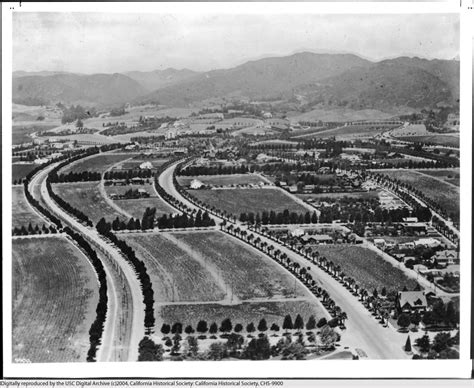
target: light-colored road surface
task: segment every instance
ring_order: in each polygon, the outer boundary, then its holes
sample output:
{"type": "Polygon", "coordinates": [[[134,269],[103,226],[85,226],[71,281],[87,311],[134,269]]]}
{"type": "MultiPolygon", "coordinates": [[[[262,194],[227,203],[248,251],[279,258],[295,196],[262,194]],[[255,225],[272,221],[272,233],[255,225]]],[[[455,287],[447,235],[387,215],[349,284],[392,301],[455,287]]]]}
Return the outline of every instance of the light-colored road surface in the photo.
{"type": "MultiPolygon", "coordinates": [[[[263,236],[259,235],[261,241],[265,241],[273,245],[283,253],[286,253],[292,260],[306,266],[311,266],[311,273],[313,277],[319,284],[327,290],[331,297],[341,308],[347,314],[346,329],[343,333],[341,345],[362,349],[370,359],[405,359],[410,358],[403,350],[407,335],[396,332],[392,327],[384,327],[374,319],[371,315],[356,298],[336,280],[316,266],[311,264],[304,258],[300,255],[273,241],[263,236]]],[[[197,207],[181,196],[174,186],[172,176],[178,162],[169,166],[159,177],[159,183],[168,193],[178,199],[192,209],[196,209],[197,207]]],[[[245,230],[247,229],[245,225],[239,223],[239,228],[245,230]]],[[[218,222],[222,221],[218,217],[210,215],[218,222]]]]}
{"type": "Polygon", "coordinates": [[[32,180],[30,185],[41,185],[40,191],[42,199],[46,204],[50,211],[58,217],[64,225],[69,225],[74,230],[79,233],[97,248],[109,257],[109,260],[103,260],[104,268],[106,272],[108,291],[108,310],[102,340],[97,356],[97,361],[138,361],[138,344],[145,334],[144,321],[145,313],[140,284],[135,272],[122,256],[117,248],[103,239],[98,233],[95,228],[87,227],[62,210],[52,199],[47,191],[46,184],[46,178],[48,174],[57,164],[53,164],[37,174],[32,180]],[[122,311],[123,294],[128,287],[131,295],[131,306],[127,306],[130,311],[122,311]],[[121,331],[120,322],[129,322],[128,335],[118,335],[121,331]],[[120,277],[125,284],[116,284],[120,277]],[[123,314],[131,315],[131,319],[123,316],[123,314]],[[116,275],[119,268],[120,274],[116,275]]]}

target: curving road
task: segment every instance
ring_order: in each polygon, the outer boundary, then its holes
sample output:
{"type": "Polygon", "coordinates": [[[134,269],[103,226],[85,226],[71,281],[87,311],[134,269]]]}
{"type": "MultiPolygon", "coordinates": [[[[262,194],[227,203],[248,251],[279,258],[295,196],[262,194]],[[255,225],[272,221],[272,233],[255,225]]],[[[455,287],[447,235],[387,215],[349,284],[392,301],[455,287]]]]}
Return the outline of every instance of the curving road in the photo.
{"type": "MultiPolygon", "coordinates": [[[[398,333],[392,326],[384,327],[374,319],[358,300],[358,298],[353,295],[337,281],[318,267],[312,264],[302,256],[264,236],[259,235],[261,240],[273,245],[283,253],[287,254],[293,261],[298,262],[302,265],[311,267],[310,273],[317,282],[328,291],[331,297],[347,314],[346,329],[343,334],[340,346],[349,346],[355,349],[362,349],[370,359],[407,359],[412,357],[404,352],[403,348],[408,334],[398,333]]],[[[168,167],[159,177],[159,183],[169,194],[178,199],[192,209],[199,209],[179,193],[173,185],[173,173],[179,161],[168,167]]],[[[246,225],[239,223],[239,229],[252,233],[254,231],[249,231],[246,225]]],[[[210,215],[218,223],[222,221],[218,216],[210,215]]]]}
{"type": "Polygon", "coordinates": [[[59,218],[63,224],[70,226],[75,232],[79,233],[91,243],[102,257],[106,256],[107,260],[102,260],[106,274],[108,291],[108,310],[101,344],[98,350],[97,361],[138,361],[138,344],[145,334],[144,321],[145,315],[140,283],[133,269],[114,245],[107,241],[93,228],[85,226],[60,208],[51,198],[46,187],[46,179],[51,170],[59,164],[54,163],[35,175],[30,183],[30,187],[40,184],[40,192],[41,198],[34,198],[41,201],[47,206],[49,210],[59,218]],[[131,305],[126,309],[121,308],[127,299],[127,290],[131,297],[131,305]],[[125,331],[121,327],[124,323],[128,326],[125,331]]]}

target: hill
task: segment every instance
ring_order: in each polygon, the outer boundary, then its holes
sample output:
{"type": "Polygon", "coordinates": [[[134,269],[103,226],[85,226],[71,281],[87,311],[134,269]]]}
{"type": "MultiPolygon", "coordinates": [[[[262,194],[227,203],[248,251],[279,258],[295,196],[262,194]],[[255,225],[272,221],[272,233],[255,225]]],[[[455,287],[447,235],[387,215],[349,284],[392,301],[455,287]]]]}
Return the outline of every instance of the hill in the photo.
{"type": "Polygon", "coordinates": [[[382,110],[396,106],[418,108],[433,107],[438,104],[457,105],[459,100],[459,86],[454,86],[454,76],[440,66],[437,71],[433,70],[436,74],[431,73],[429,67],[418,67],[416,63],[412,65],[395,60],[376,63],[368,67],[360,67],[351,69],[335,77],[331,77],[321,81],[317,84],[309,84],[301,86],[297,91],[313,104],[324,103],[328,105],[348,107],[354,109],[377,109],[382,110]]]}
{"type": "Polygon", "coordinates": [[[284,57],[274,57],[249,62],[231,69],[216,70],[202,73],[189,80],[181,82],[173,86],[160,89],[140,99],[143,102],[159,102],[163,104],[180,106],[199,101],[216,97],[232,96],[238,96],[261,100],[293,97],[293,89],[300,85],[318,81],[325,78],[339,74],[351,68],[359,66],[369,66],[370,62],[351,54],[316,54],[306,52],[284,57]]]}
{"type": "Polygon", "coordinates": [[[13,102],[26,105],[39,105],[54,104],[60,102],[67,104],[76,104],[100,106],[112,106],[129,101],[146,92],[144,88],[136,81],[122,74],[97,74],[89,75],[67,74],[59,74],[40,76],[38,75],[13,78],[13,102]]]}
{"type": "Polygon", "coordinates": [[[185,69],[178,70],[170,68],[163,70],[155,70],[150,72],[132,71],[124,73],[127,76],[136,81],[145,89],[150,92],[164,87],[173,85],[181,81],[187,80],[195,76],[200,73],[191,70],[185,69]]]}

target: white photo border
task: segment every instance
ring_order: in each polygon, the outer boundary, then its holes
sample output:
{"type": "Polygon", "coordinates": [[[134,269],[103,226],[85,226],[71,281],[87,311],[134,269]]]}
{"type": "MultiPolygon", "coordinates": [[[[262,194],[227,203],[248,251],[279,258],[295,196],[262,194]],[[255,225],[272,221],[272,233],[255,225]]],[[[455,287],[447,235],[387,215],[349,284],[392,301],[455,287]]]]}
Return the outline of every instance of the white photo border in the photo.
{"type": "Polygon", "coordinates": [[[99,378],[104,377],[121,378],[322,378],[470,378],[472,366],[470,359],[471,265],[471,233],[472,157],[471,153],[472,135],[472,70],[473,18],[471,14],[463,11],[457,2],[431,3],[353,3],[289,3],[285,2],[267,3],[87,3],[21,3],[2,3],[2,117],[2,146],[3,220],[3,345],[4,376],[14,378],[99,378]],[[413,360],[333,361],[229,361],[216,363],[207,361],[152,363],[69,363],[27,364],[12,363],[11,344],[11,220],[11,190],[7,189],[11,184],[12,114],[12,14],[18,12],[63,12],[174,13],[271,14],[401,14],[413,14],[456,13],[460,15],[461,107],[461,139],[460,143],[461,159],[461,227],[462,233],[460,254],[461,260],[461,323],[460,360],[413,360]]]}

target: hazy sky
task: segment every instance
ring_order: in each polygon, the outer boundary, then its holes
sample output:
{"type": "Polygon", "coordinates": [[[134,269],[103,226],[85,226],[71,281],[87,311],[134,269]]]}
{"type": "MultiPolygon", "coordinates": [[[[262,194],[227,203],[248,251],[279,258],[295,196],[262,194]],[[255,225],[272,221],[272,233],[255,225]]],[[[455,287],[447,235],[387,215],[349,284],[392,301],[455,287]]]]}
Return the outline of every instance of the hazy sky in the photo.
{"type": "Polygon", "coordinates": [[[15,13],[13,19],[13,70],[39,71],[44,70],[66,71],[86,73],[109,73],[136,70],[147,71],[171,67],[192,69],[201,71],[235,66],[249,60],[271,55],[282,56],[305,50],[319,52],[350,52],[375,60],[403,55],[433,58],[451,59],[459,54],[459,18],[457,14],[347,15],[230,15],[152,14],[68,13],[15,13]]]}

